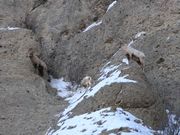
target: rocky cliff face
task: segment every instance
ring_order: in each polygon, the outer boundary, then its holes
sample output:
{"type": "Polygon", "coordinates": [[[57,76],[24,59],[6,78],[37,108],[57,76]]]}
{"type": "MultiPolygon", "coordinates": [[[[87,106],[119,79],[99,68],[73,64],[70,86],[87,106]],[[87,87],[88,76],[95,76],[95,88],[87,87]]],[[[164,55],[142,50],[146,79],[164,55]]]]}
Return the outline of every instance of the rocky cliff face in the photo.
{"type": "Polygon", "coordinates": [[[1,59],[0,64],[0,90],[1,88],[0,95],[0,123],[1,125],[0,132],[2,135],[7,134],[15,135],[16,134],[37,134],[39,135],[45,133],[47,129],[52,123],[51,119],[52,119],[54,114],[58,113],[61,108],[65,105],[62,101],[58,100],[50,94],[48,94],[48,90],[47,88],[46,81],[42,78],[34,73],[34,69],[30,60],[27,56],[27,52],[29,47],[37,48],[38,44],[35,40],[32,32],[26,29],[20,29],[9,31],[0,31],[1,43],[1,50],[0,55],[1,59]]]}
{"type": "Polygon", "coordinates": [[[31,61],[26,57],[29,47],[35,48],[41,52],[41,57],[47,64],[51,74],[56,77],[64,77],[65,79],[78,84],[85,75],[91,75],[94,81],[94,85],[98,83],[98,79],[104,66],[110,61],[110,65],[119,65],[118,69],[122,69],[122,74],[129,74],[130,78],[139,82],[135,84],[114,83],[105,87],[92,98],[86,99],[79,103],[73,111],[74,115],[80,114],[97,110],[106,107],[122,107],[143,119],[145,123],[155,128],[161,128],[166,122],[165,108],[168,108],[178,115],[180,115],[180,91],[180,82],[179,78],[180,74],[180,49],[179,42],[180,22],[179,18],[180,10],[179,0],[138,0],[134,1],[130,0],[119,0],[112,8],[107,11],[108,5],[114,1],[110,0],[93,0],[89,1],[73,0],[29,0],[25,1],[21,0],[14,1],[6,0],[0,0],[0,55],[1,59],[0,64],[0,93],[0,126],[0,134],[45,134],[53,115],[63,108],[65,104],[62,99],[60,100],[48,93],[50,90],[46,88],[47,82],[35,73],[31,61]],[[122,64],[122,61],[125,56],[120,46],[131,43],[132,46],[144,52],[146,54],[144,72],[136,62],[130,61],[129,65],[122,64]],[[97,25],[89,30],[85,29],[95,21],[97,25]],[[9,27],[20,27],[20,29],[14,30],[3,29],[9,27]],[[135,35],[143,31],[144,35],[135,35]],[[19,129],[14,131],[10,129],[19,129]]]}

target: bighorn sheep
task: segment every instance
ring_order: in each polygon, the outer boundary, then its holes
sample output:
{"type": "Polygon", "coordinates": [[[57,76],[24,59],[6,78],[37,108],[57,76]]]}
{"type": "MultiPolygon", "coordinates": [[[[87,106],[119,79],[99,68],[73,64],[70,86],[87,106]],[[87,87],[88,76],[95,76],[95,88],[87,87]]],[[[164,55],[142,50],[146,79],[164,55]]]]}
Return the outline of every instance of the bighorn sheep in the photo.
{"type": "Polygon", "coordinates": [[[131,59],[135,61],[143,68],[144,66],[144,60],[145,54],[142,52],[129,46],[127,44],[123,46],[122,49],[123,50],[124,50],[129,61],[131,59]]]}
{"type": "Polygon", "coordinates": [[[91,86],[92,82],[92,78],[89,76],[87,76],[83,78],[81,82],[81,86],[86,88],[91,86]]]}
{"type": "Polygon", "coordinates": [[[44,72],[47,72],[47,64],[46,66],[45,62],[42,61],[37,55],[37,53],[36,55],[32,48],[30,48],[28,52],[28,55],[34,67],[36,72],[38,71],[38,74],[41,76],[45,75],[44,74],[44,72]]]}

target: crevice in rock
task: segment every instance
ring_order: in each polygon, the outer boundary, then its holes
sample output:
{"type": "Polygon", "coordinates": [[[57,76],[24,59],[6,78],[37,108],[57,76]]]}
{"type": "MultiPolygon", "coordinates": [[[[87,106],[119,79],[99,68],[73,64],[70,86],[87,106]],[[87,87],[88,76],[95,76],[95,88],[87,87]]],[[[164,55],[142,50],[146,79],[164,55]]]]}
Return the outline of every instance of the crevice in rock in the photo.
{"type": "Polygon", "coordinates": [[[122,89],[122,84],[120,87],[119,93],[116,95],[115,100],[115,106],[119,105],[118,104],[117,102],[116,104],[117,98],[118,100],[118,95],[121,93],[122,89]]]}
{"type": "Polygon", "coordinates": [[[35,1],[32,9],[30,10],[32,11],[39,7],[39,6],[43,5],[49,1],[47,0],[39,0],[35,1]]]}

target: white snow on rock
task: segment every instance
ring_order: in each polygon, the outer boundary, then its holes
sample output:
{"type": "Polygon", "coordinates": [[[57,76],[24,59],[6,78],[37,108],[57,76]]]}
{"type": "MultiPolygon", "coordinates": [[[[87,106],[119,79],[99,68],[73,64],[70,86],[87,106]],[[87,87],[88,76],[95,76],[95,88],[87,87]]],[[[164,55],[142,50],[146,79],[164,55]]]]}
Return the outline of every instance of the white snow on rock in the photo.
{"type": "Polygon", "coordinates": [[[0,28],[0,30],[4,31],[9,30],[9,31],[14,30],[21,29],[18,27],[8,27],[6,28],[0,28]]]}
{"type": "Polygon", "coordinates": [[[133,120],[137,119],[132,115],[130,113],[126,112],[119,108],[116,112],[114,112],[110,111],[110,108],[106,108],[89,114],[88,113],[77,116],[72,117],[72,112],[71,112],[84,98],[88,98],[95,95],[102,88],[107,85],[109,85],[113,83],[136,83],[136,81],[134,80],[128,79],[128,74],[124,75],[121,75],[121,70],[120,72],[119,67],[121,65],[113,65],[108,62],[100,71],[101,73],[97,83],[93,86],[90,88],[85,89],[79,86],[76,86],[76,88],[73,88],[70,82],[67,82],[62,79],[64,78],[58,79],[52,79],[51,83],[50,83],[53,88],[57,88],[59,92],[58,96],[59,95],[65,97],[65,100],[69,102],[69,106],[60,114],[60,118],[58,122],[59,129],[55,131],[54,129],[49,130],[49,133],[46,135],[73,135],[71,134],[80,135],[91,135],[89,134],[97,135],[103,131],[103,130],[107,130],[107,131],[122,127],[129,128],[130,132],[126,133],[122,131],[123,135],[141,135],[145,134],[147,135],[151,135],[152,130],[142,125],[142,123],[137,123],[133,120]],[[70,92],[68,88],[77,89],[73,92],[70,92]]]}
{"type": "Polygon", "coordinates": [[[130,46],[135,42],[133,40],[127,45],[130,46]]]}
{"type": "Polygon", "coordinates": [[[128,79],[125,77],[128,77],[128,74],[123,76],[120,76],[121,72],[122,71],[116,70],[114,71],[109,75],[108,76],[108,77],[102,80],[93,87],[92,86],[91,90],[87,95],[87,97],[94,96],[99,90],[105,86],[110,85],[114,83],[135,83],[138,81],[128,79]]]}
{"type": "Polygon", "coordinates": [[[83,101],[81,100],[83,99],[79,100],[84,93],[85,93],[87,89],[81,88],[76,85],[74,86],[69,82],[64,81],[64,79],[63,78],[57,79],[55,79],[51,78],[51,82],[50,83],[51,87],[56,88],[58,92],[58,96],[60,96],[64,98],[65,98],[65,100],[69,102],[69,106],[64,110],[65,111],[61,113],[58,115],[63,116],[60,120],[60,121],[64,119],[67,119],[69,114],[71,113],[70,111],[75,108],[77,104],[81,101],[83,101]],[[77,89],[74,91],[72,91],[72,89],[77,89]],[[75,101],[80,100],[77,102],[75,101]]]}
{"type": "MultiPolygon", "coordinates": [[[[74,86],[69,82],[65,82],[63,78],[57,79],[52,79],[50,85],[58,90],[58,95],[64,97],[67,102],[68,100],[69,105],[64,111],[59,114],[60,118],[57,124],[60,129],[48,129],[46,135],[98,135],[104,131],[111,131],[117,129],[115,133],[111,133],[108,135],[114,135],[118,134],[125,135],[152,135],[155,133],[162,135],[173,133],[172,135],[180,135],[180,117],[178,120],[174,114],[170,114],[168,110],[167,111],[169,121],[168,126],[165,130],[161,131],[155,131],[148,127],[143,124],[141,120],[137,118],[128,112],[127,112],[120,108],[117,108],[115,112],[111,110],[111,107],[106,108],[93,112],[83,114],[76,116],[72,116],[73,112],[72,111],[80,102],[84,100],[84,98],[88,98],[95,95],[102,88],[107,85],[110,85],[114,83],[137,83],[137,81],[133,80],[127,78],[129,74],[121,75],[120,65],[112,65],[110,61],[104,65],[104,67],[99,71],[101,72],[100,77],[95,81],[98,82],[91,87],[86,89],[79,86],[78,85],[74,86]],[[76,91],[72,91],[73,88],[76,91]],[[129,132],[125,131],[128,130],[129,132]]],[[[92,28],[97,25],[97,23],[89,26],[84,32],[92,28]]],[[[135,38],[137,38],[144,34],[143,32],[136,34],[135,38]]],[[[128,60],[126,58],[122,59],[123,63],[129,64],[128,60]]],[[[132,40],[128,45],[131,45],[135,42],[132,40]]],[[[101,20],[100,24],[103,22],[101,20]]]]}
{"type": "Polygon", "coordinates": [[[158,135],[180,135],[180,118],[179,118],[174,114],[172,113],[168,110],[166,110],[167,115],[168,119],[168,124],[165,128],[164,130],[158,131],[156,131],[160,134],[158,135]]]}
{"type": "MultiPolygon", "coordinates": [[[[101,70],[101,77],[97,80],[102,80],[106,78],[107,78],[108,73],[110,73],[112,71],[116,70],[119,66],[120,65],[117,66],[111,65],[109,66],[104,66],[101,70]]],[[[108,65],[107,63],[106,65],[108,65]]]]}
{"type": "Polygon", "coordinates": [[[14,30],[21,29],[19,27],[8,27],[7,30],[14,30]]]}
{"type": "Polygon", "coordinates": [[[92,23],[92,24],[87,27],[83,32],[85,32],[91,29],[96,26],[100,25],[102,23],[102,19],[101,21],[92,23]]]}
{"type": "Polygon", "coordinates": [[[83,90],[85,91],[79,94],[77,94],[79,96],[76,96],[76,93],[75,95],[70,98],[68,98],[70,104],[65,110],[62,114],[63,118],[62,116],[60,120],[58,121],[60,121],[64,120],[68,118],[69,114],[73,108],[74,109],[84,98],[84,97],[88,98],[95,95],[100,89],[107,85],[109,85],[113,83],[136,83],[136,81],[125,78],[129,75],[119,76],[121,72],[117,70],[116,70],[110,74],[110,76],[102,80],[93,87],[91,89],[83,90]]]}
{"type": "Polygon", "coordinates": [[[70,104],[61,114],[62,117],[61,117],[59,121],[61,121],[67,119],[68,119],[69,115],[70,114],[72,109],[74,109],[77,105],[78,104],[84,99],[84,97],[88,98],[95,95],[100,89],[107,85],[111,85],[113,83],[136,83],[136,81],[125,78],[129,76],[128,75],[120,76],[121,71],[116,68],[120,67],[118,66],[111,65],[109,66],[106,64],[107,66],[102,69],[101,71],[101,75],[99,79],[98,78],[99,82],[91,88],[87,89],[81,88],[77,88],[75,93],[73,93],[67,90],[68,86],[70,86],[71,83],[65,82],[64,83],[63,78],[59,79],[53,79],[50,84],[54,88],[58,88],[56,89],[60,90],[59,95],[65,97],[66,97],[66,99],[69,103],[70,104]]]}
{"type": "Polygon", "coordinates": [[[166,40],[167,41],[171,40],[170,39],[170,36],[168,36],[166,40]]]}
{"type": "Polygon", "coordinates": [[[123,58],[122,62],[128,65],[129,63],[128,59],[127,58],[123,58]]]}
{"type": "Polygon", "coordinates": [[[59,78],[61,79],[51,79],[50,85],[54,88],[56,88],[58,91],[58,95],[64,98],[67,97],[68,97],[73,94],[72,91],[69,90],[73,87],[72,86],[70,82],[65,82],[63,78],[59,78]]]}
{"type": "Polygon", "coordinates": [[[127,112],[120,108],[119,108],[114,112],[109,109],[111,108],[105,108],[95,112],[87,113],[77,116],[75,116],[66,120],[61,123],[58,124],[59,128],[58,130],[48,135],[98,135],[104,130],[109,131],[114,129],[125,128],[129,128],[127,129],[131,132],[120,131],[118,132],[122,135],[153,135],[153,130],[145,126],[143,126],[142,122],[131,114],[127,112]]]}
{"type": "Polygon", "coordinates": [[[142,31],[143,32],[139,32],[135,35],[135,39],[136,39],[142,36],[145,36],[146,32],[142,31]]]}
{"type": "Polygon", "coordinates": [[[118,2],[116,0],[112,2],[108,7],[106,12],[107,12],[118,2]]]}

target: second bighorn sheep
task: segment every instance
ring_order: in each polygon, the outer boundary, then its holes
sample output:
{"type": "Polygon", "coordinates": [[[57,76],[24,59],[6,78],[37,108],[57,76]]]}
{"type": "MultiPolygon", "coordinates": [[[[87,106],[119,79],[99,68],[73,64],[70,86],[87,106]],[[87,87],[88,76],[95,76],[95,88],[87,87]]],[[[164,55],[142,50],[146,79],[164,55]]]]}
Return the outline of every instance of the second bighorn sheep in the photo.
{"type": "Polygon", "coordinates": [[[122,48],[122,50],[124,50],[129,61],[131,59],[135,61],[143,68],[144,66],[144,62],[145,54],[142,52],[138,50],[127,45],[124,45],[122,48]]]}
{"type": "Polygon", "coordinates": [[[86,88],[91,86],[92,82],[92,78],[89,76],[87,76],[83,78],[81,82],[81,86],[86,88]]]}
{"type": "Polygon", "coordinates": [[[44,74],[44,72],[47,72],[47,66],[45,62],[40,59],[37,55],[37,53],[36,55],[32,48],[30,48],[28,52],[28,55],[34,67],[36,72],[38,71],[38,74],[41,76],[45,75],[44,74]]]}

